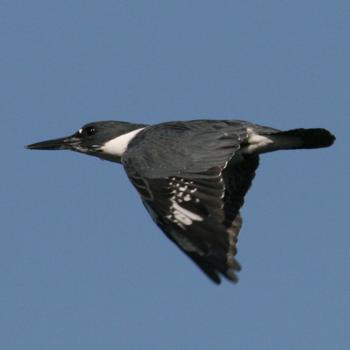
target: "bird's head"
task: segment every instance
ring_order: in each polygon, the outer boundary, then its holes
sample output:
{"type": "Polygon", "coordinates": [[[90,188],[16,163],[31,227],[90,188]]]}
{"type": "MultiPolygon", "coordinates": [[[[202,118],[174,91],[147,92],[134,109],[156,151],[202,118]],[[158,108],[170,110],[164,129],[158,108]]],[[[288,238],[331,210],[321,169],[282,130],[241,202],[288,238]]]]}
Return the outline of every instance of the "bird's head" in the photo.
{"type": "Polygon", "coordinates": [[[132,138],[147,125],[142,124],[134,124],[126,122],[114,121],[101,121],[99,122],[93,122],[85,125],[72,135],[66,137],[44,141],[28,145],[27,148],[37,150],[70,150],[98,157],[107,160],[119,163],[123,154],[132,138]]]}

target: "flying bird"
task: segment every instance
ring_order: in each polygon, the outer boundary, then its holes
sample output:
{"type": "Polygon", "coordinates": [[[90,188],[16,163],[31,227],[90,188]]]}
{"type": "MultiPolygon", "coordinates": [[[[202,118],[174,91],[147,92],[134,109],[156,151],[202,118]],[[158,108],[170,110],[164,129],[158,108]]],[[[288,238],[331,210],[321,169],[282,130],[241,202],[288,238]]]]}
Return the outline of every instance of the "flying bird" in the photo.
{"type": "Polygon", "coordinates": [[[140,194],[143,204],[155,222],[170,240],[176,244],[213,282],[220,284],[222,275],[232,282],[238,282],[237,272],[242,268],[235,258],[237,250],[237,238],[242,225],[240,210],[244,202],[244,197],[250,187],[259,163],[259,154],[279,150],[321,148],[331,146],[336,138],[328,131],[320,128],[283,131],[244,121],[232,120],[192,120],[160,123],[155,125],[137,124],[119,121],[100,121],[87,124],[72,135],[67,137],[31,144],[27,148],[37,150],[71,150],[122,164],[130,180],[140,194]]]}

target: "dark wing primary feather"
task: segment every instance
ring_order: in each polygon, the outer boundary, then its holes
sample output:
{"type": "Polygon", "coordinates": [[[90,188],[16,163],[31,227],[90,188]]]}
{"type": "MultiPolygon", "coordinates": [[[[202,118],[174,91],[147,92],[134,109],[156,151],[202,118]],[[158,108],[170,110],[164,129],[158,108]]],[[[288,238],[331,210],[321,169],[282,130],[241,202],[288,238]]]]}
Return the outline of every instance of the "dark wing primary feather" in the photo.
{"type": "Polygon", "coordinates": [[[152,138],[146,131],[133,140],[123,158],[123,163],[130,179],[141,195],[144,204],[155,221],[170,239],[182,250],[216,283],[220,283],[219,273],[233,281],[237,281],[236,271],[240,271],[240,265],[235,259],[237,238],[242,222],[239,211],[255,173],[258,162],[258,156],[244,157],[236,154],[242,142],[246,139],[245,130],[241,124],[230,125],[224,122],[216,122],[211,129],[206,127],[201,134],[198,125],[167,124],[168,128],[160,130],[158,136],[156,127],[152,131],[152,138]]]}

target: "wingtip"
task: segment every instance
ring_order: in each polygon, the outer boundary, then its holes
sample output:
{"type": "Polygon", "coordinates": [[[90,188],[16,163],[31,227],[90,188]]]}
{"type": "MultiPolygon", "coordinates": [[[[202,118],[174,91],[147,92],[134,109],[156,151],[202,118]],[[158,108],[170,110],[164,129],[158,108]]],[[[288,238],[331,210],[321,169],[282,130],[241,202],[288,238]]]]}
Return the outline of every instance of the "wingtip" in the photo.
{"type": "Polygon", "coordinates": [[[239,281],[239,279],[234,269],[228,269],[225,274],[224,276],[231,282],[234,282],[232,283],[237,284],[239,281]]]}
{"type": "Polygon", "coordinates": [[[212,282],[213,282],[217,285],[220,285],[221,283],[221,279],[219,275],[219,274],[212,270],[213,271],[205,271],[205,272],[212,282]]]}

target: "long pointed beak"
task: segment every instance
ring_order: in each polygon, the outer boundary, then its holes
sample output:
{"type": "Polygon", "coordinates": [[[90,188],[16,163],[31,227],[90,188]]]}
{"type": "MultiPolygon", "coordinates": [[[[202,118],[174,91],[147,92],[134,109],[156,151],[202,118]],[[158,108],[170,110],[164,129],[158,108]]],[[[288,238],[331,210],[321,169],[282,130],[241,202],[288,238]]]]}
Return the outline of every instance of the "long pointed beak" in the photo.
{"type": "Polygon", "coordinates": [[[74,150],[74,146],[76,146],[79,142],[79,138],[75,137],[77,136],[72,135],[72,136],[61,138],[50,140],[40,142],[32,144],[31,144],[25,147],[28,149],[41,150],[74,150]]]}

